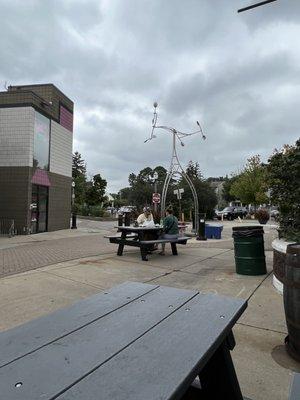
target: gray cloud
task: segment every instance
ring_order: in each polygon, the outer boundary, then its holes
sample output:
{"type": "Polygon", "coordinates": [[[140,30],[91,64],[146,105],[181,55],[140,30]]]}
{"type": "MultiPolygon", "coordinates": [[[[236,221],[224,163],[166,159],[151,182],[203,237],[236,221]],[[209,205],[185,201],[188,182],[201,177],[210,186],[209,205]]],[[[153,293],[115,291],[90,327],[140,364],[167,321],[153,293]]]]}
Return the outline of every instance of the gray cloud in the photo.
{"type": "Polygon", "coordinates": [[[82,153],[91,174],[100,172],[108,181],[110,190],[115,191],[126,185],[129,173],[138,171],[148,165],[153,167],[159,164],[168,167],[171,154],[171,137],[165,132],[158,133],[158,138],[147,144],[142,143],[151,131],[152,105],[154,100],[159,101],[159,122],[188,131],[195,129],[195,120],[200,120],[207,135],[205,143],[198,135],[187,139],[185,147],[178,150],[184,167],[190,159],[199,162],[205,176],[227,175],[241,168],[249,156],[259,153],[265,161],[275,147],[280,147],[285,143],[293,143],[298,137],[300,94],[300,45],[296,40],[300,33],[300,5],[292,0],[280,1],[237,15],[237,9],[245,5],[244,1],[202,0],[174,1],[170,2],[154,0],[96,0],[87,2],[82,0],[44,0],[10,1],[0,0],[2,19],[0,29],[0,84],[20,84],[53,82],[75,102],[75,116],[74,149],[82,153]]]}

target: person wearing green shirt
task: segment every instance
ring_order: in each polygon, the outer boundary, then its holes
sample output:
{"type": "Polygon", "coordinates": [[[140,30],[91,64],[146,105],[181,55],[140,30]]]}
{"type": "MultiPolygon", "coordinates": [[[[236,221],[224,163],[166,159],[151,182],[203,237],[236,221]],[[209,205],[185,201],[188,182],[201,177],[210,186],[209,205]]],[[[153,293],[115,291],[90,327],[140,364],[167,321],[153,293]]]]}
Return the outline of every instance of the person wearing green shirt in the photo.
{"type": "MultiPolygon", "coordinates": [[[[164,230],[163,238],[168,239],[177,239],[179,234],[178,223],[178,221],[177,217],[173,215],[173,209],[169,207],[166,211],[166,217],[164,218],[163,225],[163,232],[164,230]]],[[[162,243],[162,251],[158,254],[162,255],[165,255],[165,243],[162,243]]]]}

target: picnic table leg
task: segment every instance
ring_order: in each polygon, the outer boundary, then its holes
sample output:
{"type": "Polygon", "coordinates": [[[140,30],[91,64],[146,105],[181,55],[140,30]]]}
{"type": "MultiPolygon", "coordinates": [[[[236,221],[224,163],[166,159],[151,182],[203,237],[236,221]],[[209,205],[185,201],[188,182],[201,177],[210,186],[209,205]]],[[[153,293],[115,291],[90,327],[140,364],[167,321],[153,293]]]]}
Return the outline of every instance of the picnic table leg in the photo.
{"type": "MultiPolygon", "coordinates": [[[[148,253],[148,247],[145,245],[140,245],[140,247],[141,257],[143,261],[148,261],[147,255],[148,253]]],[[[145,239],[143,231],[139,231],[138,234],[138,239],[139,241],[143,241],[145,239]]]]}
{"type": "Polygon", "coordinates": [[[201,372],[200,372],[199,376],[201,384],[201,390],[204,398],[218,399],[243,400],[243,398],[230,353],[230,350],[234,349],[235,342],[232,332],[220,346],[201,372]]]}
{"type": "Polygon", "coordinates": [[[172,254],[174,255],[178,255],[176,243],[172,242],[171,243],[172,254]]]}
{"type": "MultiPolygon", "coordinates": [[[[119,243],[117,254],[118,256],[122,256],[123,255],[124,243],[119,243]]],[[[125,240],[126,238],[126,233],[124,230],[121,235],[121,240],[125,240]]]]}
{"type": "Polygon", "coordinates": [[[147,246],[145,246],[141,245],[140,247],[141,257],[143,261],[148,261],[147,255],[148,251],[147,250],[147,246]]]}
{"type": "Polygon", "coordinates": [[[124,255],[123,254],[124,244],[122,244],[120,243],[118,247],[117,255],[120,256],[124,255]]]}

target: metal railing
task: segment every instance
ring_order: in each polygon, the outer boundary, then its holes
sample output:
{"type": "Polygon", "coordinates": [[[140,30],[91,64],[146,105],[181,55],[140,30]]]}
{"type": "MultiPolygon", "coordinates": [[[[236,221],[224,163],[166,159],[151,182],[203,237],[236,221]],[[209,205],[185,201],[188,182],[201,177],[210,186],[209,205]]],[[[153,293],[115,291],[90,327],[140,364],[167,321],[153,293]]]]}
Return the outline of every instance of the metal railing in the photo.
{"type": "Polygon", "coordinates": [[[0,218],[0,236],[6,236],[10,237],[14,236],[15,232],[15,230],[14,219],[12,219],[0,218]]]}

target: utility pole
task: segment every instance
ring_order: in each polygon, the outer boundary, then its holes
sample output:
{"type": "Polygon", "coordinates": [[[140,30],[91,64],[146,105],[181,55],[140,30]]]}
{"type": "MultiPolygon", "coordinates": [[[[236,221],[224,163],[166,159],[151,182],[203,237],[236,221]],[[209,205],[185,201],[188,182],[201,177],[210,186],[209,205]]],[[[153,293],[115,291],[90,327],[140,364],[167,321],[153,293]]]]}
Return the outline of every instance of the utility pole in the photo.
{"type": "Polygon", "coordinates": [[[177,195],[177,198],[179,202],[179,219],[181,222],[182,217],[182,213],[181,204],[182,193],[184,193],[184,189],[179,188],[173,191],[174,194],[177,195]]]}

